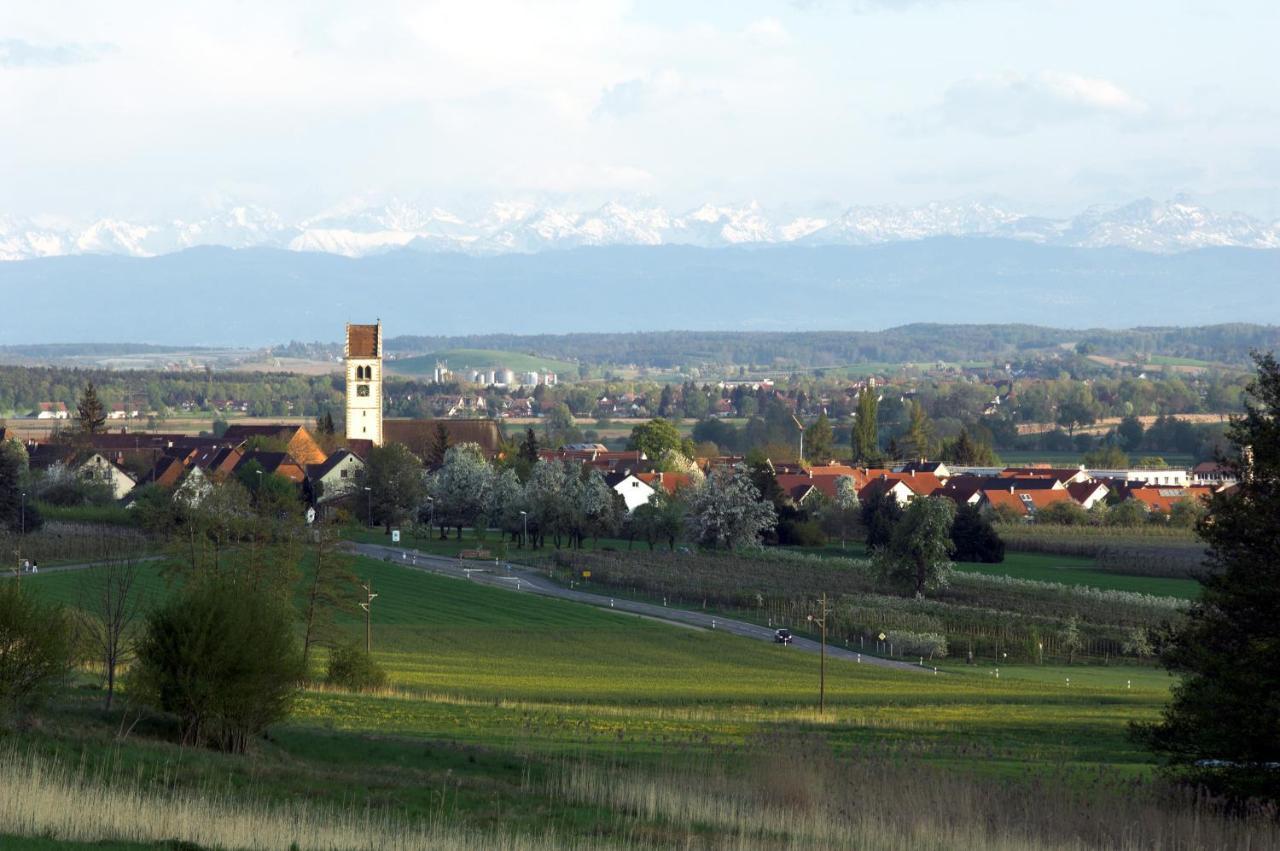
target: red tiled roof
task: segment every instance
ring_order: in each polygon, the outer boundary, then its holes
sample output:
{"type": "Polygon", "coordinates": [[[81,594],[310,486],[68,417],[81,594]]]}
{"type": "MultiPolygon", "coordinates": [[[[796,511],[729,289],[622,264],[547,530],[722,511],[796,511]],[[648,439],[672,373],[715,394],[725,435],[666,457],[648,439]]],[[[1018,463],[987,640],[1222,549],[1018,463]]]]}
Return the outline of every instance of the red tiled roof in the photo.
{"type": "Polygon", "coordinates": [[[1174,505],[1186,499],[1207,499],[1214,493],[1214,488],[1203,486],[1192,487],[1137,487],[1129,489],[1129,498],[1134,499],[1144,504],[1148,510],[1169,513],[1174,505]]]}
{"type": "Polygon", "coordinates": [[[381,356],[378,350],[378,325],[347,324],[347,351],[348,357],[359,358],[372,358],[381,356]]]}

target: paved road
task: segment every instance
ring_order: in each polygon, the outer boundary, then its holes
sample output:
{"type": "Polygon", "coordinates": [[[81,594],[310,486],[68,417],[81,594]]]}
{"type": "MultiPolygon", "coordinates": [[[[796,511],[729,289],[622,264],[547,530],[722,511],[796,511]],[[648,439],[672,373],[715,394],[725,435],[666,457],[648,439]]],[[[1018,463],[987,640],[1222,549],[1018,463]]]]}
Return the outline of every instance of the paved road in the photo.
{"type": "MultiPolygon", "coordinates": [[[[488,585],[538,594],[643,616],[678,625],[722,631],[752,639],[773,642],[775,631],[771,628],[702,612],[679,609],[564,588],[529,570],[512,565],[509,569],[492,562],[467,561],[446,557],[429,555],[417,551],[370,544],[353,544],[352,549],[362,555],[397,563],[410,568],[473,581],[488,585]]],[[[932,669],[904,662],[884,659],[829,645],[826,650],[828,657],[881,667],[931,674],[932,669]]],[[[816,654],[820,652],[820,643],[796,636],[792,644],[793,649],[816,654]]]]}

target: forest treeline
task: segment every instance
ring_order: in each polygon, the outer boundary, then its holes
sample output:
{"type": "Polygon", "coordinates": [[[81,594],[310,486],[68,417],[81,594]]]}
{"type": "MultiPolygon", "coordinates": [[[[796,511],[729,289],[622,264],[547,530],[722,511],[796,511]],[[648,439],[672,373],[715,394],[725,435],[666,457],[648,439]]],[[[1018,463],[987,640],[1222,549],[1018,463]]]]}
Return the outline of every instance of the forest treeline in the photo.
{"type": "MultiPolygon", "coordinates": [[[[1251,350],[1271,350],[1280,346],[1280,327],[1239,323],[1197,327],[1069,330],[1027,325],[952,325],[920,323],[879,331],[737,332],[673,331],[544,335],[395,336],[387,339],[387,351],[396,354],[426,353],[457,348],[507,350],[595,365],[628,364],[657,368],[727,364],[781,368],[795,367],[826,368],[862,363],[954,362],[1008,360],[1070,344],[1086,352],[1124,360],[1161,356],[1193,359],[1247,367],[1251,350]]],[[[276,356],[341,356],[341,344],[292,342],[274,349],[276,356]]]]}

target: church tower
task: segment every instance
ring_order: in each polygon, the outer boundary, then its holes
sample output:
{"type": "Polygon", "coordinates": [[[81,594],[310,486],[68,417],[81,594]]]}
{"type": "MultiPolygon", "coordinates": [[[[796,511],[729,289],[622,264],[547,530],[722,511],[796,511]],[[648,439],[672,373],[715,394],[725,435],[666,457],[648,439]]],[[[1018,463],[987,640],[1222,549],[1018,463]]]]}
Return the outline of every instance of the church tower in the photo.
{"type": "Polygon", "coordinates": [[[380,320],[374,325],[347,324],[345,352],[346,372],[346,437],[350,440],[368,440],[378,447],[383,443],[382,342],[382,328],[380,320]]]}

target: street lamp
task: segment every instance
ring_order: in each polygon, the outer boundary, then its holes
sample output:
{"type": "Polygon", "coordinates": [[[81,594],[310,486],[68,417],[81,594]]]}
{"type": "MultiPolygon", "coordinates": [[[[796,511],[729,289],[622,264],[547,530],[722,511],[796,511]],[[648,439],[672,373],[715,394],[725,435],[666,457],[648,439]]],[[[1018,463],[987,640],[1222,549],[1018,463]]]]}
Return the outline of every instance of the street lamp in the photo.
{"type": "Polygon", "coordinates": [[[364,490],[367,496],[367,524],[368,528],[372,528],[371,497],[371,487],[365,485],[364,490]]]}
{"type": "Polygon", "coordinates": [[[519,512],[522,518],[523,532],[521,542],[521,548],[523,548],[527,539],[527,512],[523,510],[519,512]]]}
{"type": "Polygon", "coordinates": [[[426,499],[429,508],[428,531],[428,539],[430,540],[431,529],[434,523],[434,498],[428,495],[426,499]]]}

